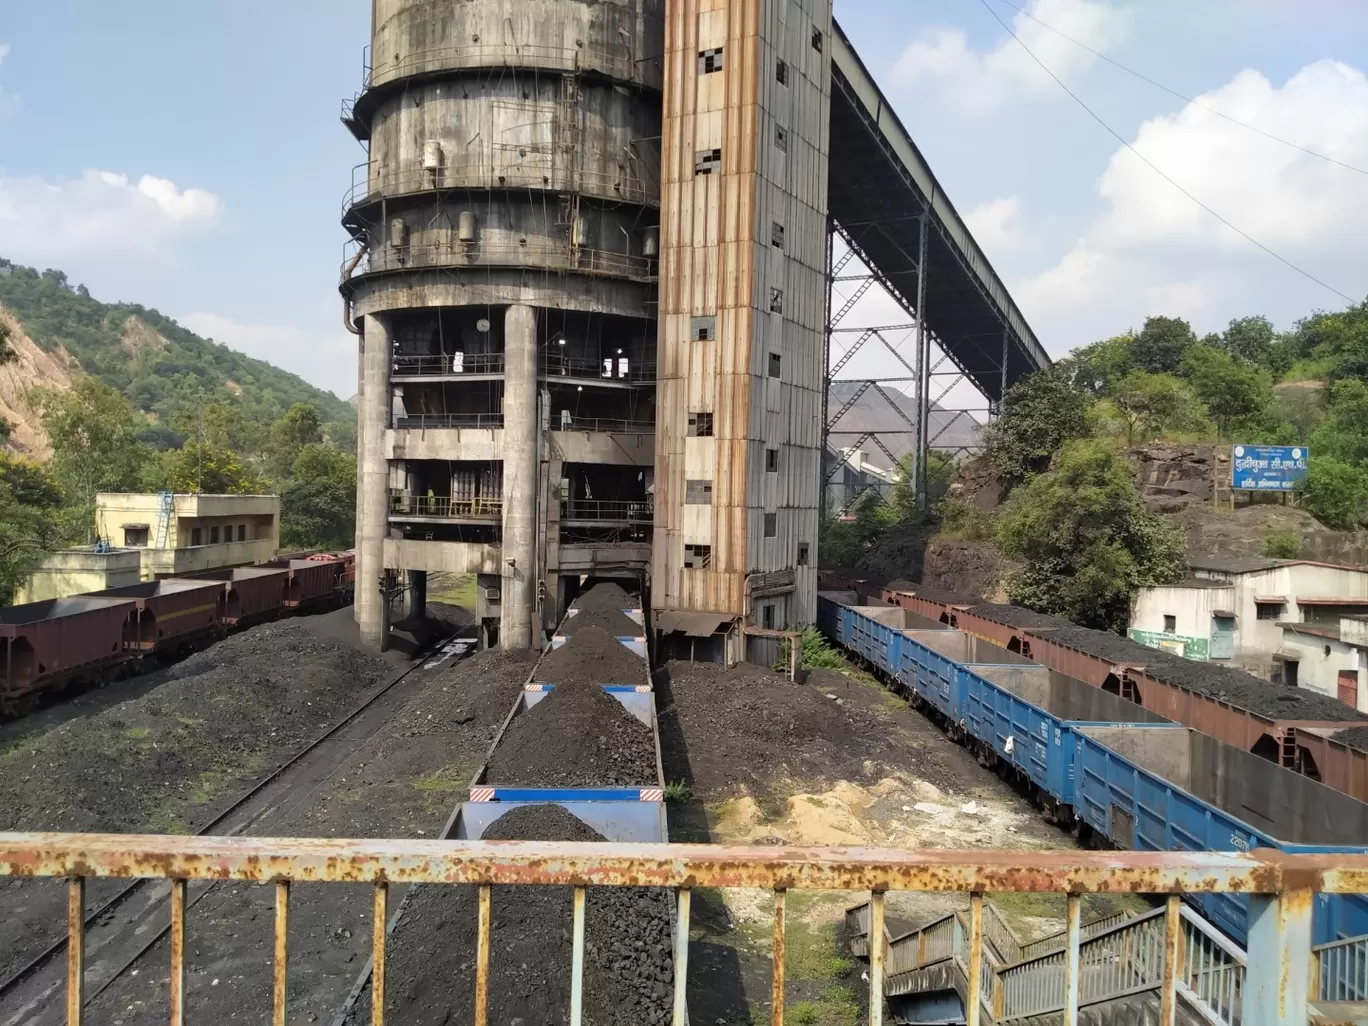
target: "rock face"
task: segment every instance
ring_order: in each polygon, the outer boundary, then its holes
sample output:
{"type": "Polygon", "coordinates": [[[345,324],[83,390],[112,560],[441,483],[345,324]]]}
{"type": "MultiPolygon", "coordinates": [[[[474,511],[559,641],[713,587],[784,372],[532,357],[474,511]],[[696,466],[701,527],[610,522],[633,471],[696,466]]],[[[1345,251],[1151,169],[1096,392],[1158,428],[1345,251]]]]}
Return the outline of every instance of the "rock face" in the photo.
{"type": "Polygon", "coordinates": [[[1154,512],[1166,514],[1176,513],[1195,503],[1211,503],[1214,473],[1219,463],[1228,468],[1228,457],[1223,458],[1209,445],[1179,446],[1160,443],[1133,450],[1129,453],[1136,466],[1136,484],[1148,509],[1154,512]]]}
{"type": "Polygon", "coordinates": [[[1003,556],[988,542],[963,541],[937,538],[931,541],[926,550],[921,583],[958,594],[994,602],[1005,601],[1003,582],[1015,564],[1003,556]]]}
{"type": "Polygon", "coordinates": [[[1209,505],[1193,504],[1173,517],[1185,532],[1189,556],[1223,557],[1256,556],[1262,554],[1264,540],[1273,532],[1293,533],[1300,541],[1299,558],[1349,564],[1368,564],[1368,531],[1347,532],[1330,529],[1321,524],[1305,509],[1269,503],[1260,503],[1218,512],[1209,505]]]}
{"type": "Polygon", "coordinates": [[[63,391],[70,388],[73,376],[79,375],[81,367],[61,346],[50,353],[42,350],[31,340],[17,320],[4,308],[0,306],[0,321],[10,329],[10,344],[16,354],[16,360],[0,366],[0,417],[9,423],[11,430],[8,449],[33,459],[46,460],[51,454],[49,440],[42,428],[40,416],[28,401],[26,393],[34,387],[63,391]]]}

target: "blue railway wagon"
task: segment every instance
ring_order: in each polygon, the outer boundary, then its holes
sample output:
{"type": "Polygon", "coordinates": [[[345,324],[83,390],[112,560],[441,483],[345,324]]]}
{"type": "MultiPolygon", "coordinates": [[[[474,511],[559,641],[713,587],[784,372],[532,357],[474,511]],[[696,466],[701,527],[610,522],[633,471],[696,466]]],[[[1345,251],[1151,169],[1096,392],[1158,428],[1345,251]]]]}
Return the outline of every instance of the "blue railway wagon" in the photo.
{"type": "Polygon", "coordinates": [[[958,722],[963,720],[962,667],[969,663],[1028,666],[1036,666],[1031,660],[972,635],[940,625],[940,630],[914,630],[905,632],[897,675],[900,682],[916,689],[919,695],[952,721],[958,722]]]}
{"type": "Polygon", "coordinates": [[[858,596],[853,592],[835,592],[826,591],[819,592],[817,604],[817,627],[822,634],[834,641],[839,641],[839,621],[843,609],[858,604],[858,596]]]}
{"type": "MultiPolygon", "coordinates": [[[[1263,846],[1292,853],[1337,852],[1368,853],[1368,804],[1193,729],[1168,727],[1075,727],[1077,792],[1076,814],[1118,847],[1135,850],[1244,851],[1263,846]]],[[[1361,895],[1317,895],[1314,943],[1368,934],[1368,899],[1361,895]]],[[[1232,894],[1193,896],[1205,914],[1240,945],[1246,944],[1249,897],[1232,894]]]]}
{"type": "Polygon", "coordinates": [[[1072,735],[1074,726],[1123,723],[1170,724],[1164,717],[1106,691],[1040,665],[1002,664],[969,664],[961,669],[961,716],[967,733],[990,747],[1004,761],[1016,767],[1059,805],[1075,805],[1075,745],[1072,735]]]}

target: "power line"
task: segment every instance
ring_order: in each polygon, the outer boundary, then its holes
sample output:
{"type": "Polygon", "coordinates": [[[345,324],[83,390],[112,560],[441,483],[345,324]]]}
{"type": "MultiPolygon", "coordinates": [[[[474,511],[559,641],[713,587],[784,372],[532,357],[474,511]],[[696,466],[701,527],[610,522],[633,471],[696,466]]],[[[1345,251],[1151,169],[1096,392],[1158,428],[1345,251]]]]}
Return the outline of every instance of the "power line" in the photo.
{"type": "Polygon", "coordinates": [[[1040,19],[1023,7],[1009,0],[998,0],[1002,3],[1043,27],[1100,59],[1144,82],[1192,105],[1264,137],[1341,167],[1368,176],[1368,170],[1356,166],[1293,142],[1226,114],[1197,100],[1167,86],[1113,59],[1040,19]]]}
{"type": "Polygon", "coordinates": [[[987,11],[1034,61],[1043,70],[1095,121],[1137,158],[1186,197],[1241,237],[1295,272],[1343,299],[1352,306],[1356,301],[1346,294],[1293,263],[1235,225],[1180,184],[1142,154],[1128,141],[1097,114],[1052,71],[1025,43],[985,0],[978,0],[987,11]]]}

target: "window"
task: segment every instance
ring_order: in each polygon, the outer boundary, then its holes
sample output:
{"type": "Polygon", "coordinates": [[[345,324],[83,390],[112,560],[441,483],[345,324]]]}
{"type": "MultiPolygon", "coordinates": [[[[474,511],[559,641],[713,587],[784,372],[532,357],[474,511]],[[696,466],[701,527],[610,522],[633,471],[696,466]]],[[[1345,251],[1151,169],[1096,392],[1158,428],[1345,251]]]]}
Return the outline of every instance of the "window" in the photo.
{"type": "Polygon", "coordinates": [[[823,50],[823,34],[821,30],[814,28],[811,40],[812,47],[820,54],[823,50]]]}
{"type": "Polygon", "coordinates": [[[723,50],[722,46],[698,51],[698,74],[709,74],[723,70],[724,65],[723,50]]]}
{"type": "Polygon", "coordinates": [[[776,148],[787,153],[787,130],[781,126],[775,125],[775,138],[774,140],[776,148]]]}
{"type": "Polygon", "coordinates": [[[210,544],[216,544],[220,542],[220,537],[221,531],[219,526],[215,525],[210,528],[210,544]]]}
{"type": "Polygon", "coordinates": [[[781,378],[781,358],[780,354],[770,352],[769,357],[768,376],[772,378],[781,378]]]}
{"type": "Polygon", "coordinates": [[[191,546],[197,546],[202,545],[203,531],[201,527],[194,527],[191,532],[191,546]]]}
{"type": "Polygon", "coordinates": [[[785,243],[785,227],[777,222],[772,222],[772,245],[776,248],[783,250],[785,243]]]}
{"type": "Polygon", "coordinates": [[[779,60],[776,65],[776,79],[780,84],[787,85],[788,81],[788,65],[783,60],[779,60]]]}
{"type": "Polygon", "coordinates": [[[767,538],[773,538],[777,536],[777,513],[765,513],[763,523],[763,535],[767,538]]]}
{"type": "Polygon", "coordinates": [[[237,540],[244,543],[247,539],[247,525],[243,524],[238,526],[237,540]]]}
{"type": "Polygon", "coordinates": [[[684,564],[686,569],[707,569],[710,565],[711,545],[686,545],[684,547],[684,564]]]}
{"type": "Polygon", "coordinates": [[[1164,621],[1164,625],[1163,629],[1165,633],[1176,633],[1176,616],[1165,614],[1163,619],[1164,621]]]}
{"type": "Polygon", "coordinates": [[[762,625],[764,629],[774,630],[775,619],[774,612],[775,608],[773,603],[767,603],[762,606],[762,625]]]}
{"type": "Polygon", "coordinates": [[[710,480],[686,480],[686,491],[685,500],[686,504],[694,504],[711,505],[713,485],[710,480]]]}
{"type": "Polygon", "coordinates": [[[688,424],[688,436],[693,437],[712,437],[714,433],[713,428],[713,414],[704,412],[690,413],[688,424]]]}
{"type": "Polygon", "coordinates": [[[1283,603],[1279,602],[1262,602],[1256,601],[1256,618],[1259,620],[1277,620],[1282,616],[1285,607],[1283,603]]]}
{"type": "Polygon", "coordinates": [[[722,151],[719,147],[708,150],[696,151],[695,160],[695,175],[707,175],[721,170],[722,151]]]}
{"type": "Polygon", "coordinates": [[[770,287],[770,295],[769,310],[773,313],[782,313],[784,293],[782,289],[770,287]]]}
{"type": "Polygon", "coordinates": [[[766,472],[773,473],[778,473],[779,453],[779,449],[766,449],[765,454],[765,462],[766,472]]]}
{"type": "Polygon", "coordinates": [[[691,318],[690,341],[711,341],[716,339],[716,316],[702,316],[691,318]]]}
{"type": "Polygon", "coordinates": [[[149,529],[146,525],[128,525],[123,528],[125,547],[147,547],[148,543],[149,529]]]}
{"type": "Polygon", "coordinates": [[[809,543],[801,543],[798,545],[797,562],[797,566],[807,566],[809,562],[809,543]]]}

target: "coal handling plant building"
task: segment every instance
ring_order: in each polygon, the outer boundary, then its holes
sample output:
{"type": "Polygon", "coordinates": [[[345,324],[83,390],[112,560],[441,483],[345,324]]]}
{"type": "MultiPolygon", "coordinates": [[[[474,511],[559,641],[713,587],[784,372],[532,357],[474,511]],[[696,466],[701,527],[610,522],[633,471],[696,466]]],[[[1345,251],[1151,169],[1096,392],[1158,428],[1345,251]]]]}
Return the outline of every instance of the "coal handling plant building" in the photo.
{"type": "Polygon", "coordinates": [[[421,608],[428,572],[475,572],[483,642],[517,648],[539,645],[587,577],[626,577],[715,657],[740,658],[738,627],[774,628],[814,622],[830,335],[833,240],[839,236],[918,323],[918,346],[935,344],[989,402],[1048,358],[831,15],[830,0],[375,0],[361,91],[343,106],[343,121],[367,151],[343,207],[350,239],[341,281],[348,325],[360,340],[357,618],[366,639],[383,644],[395,595],[421,608]]]}

